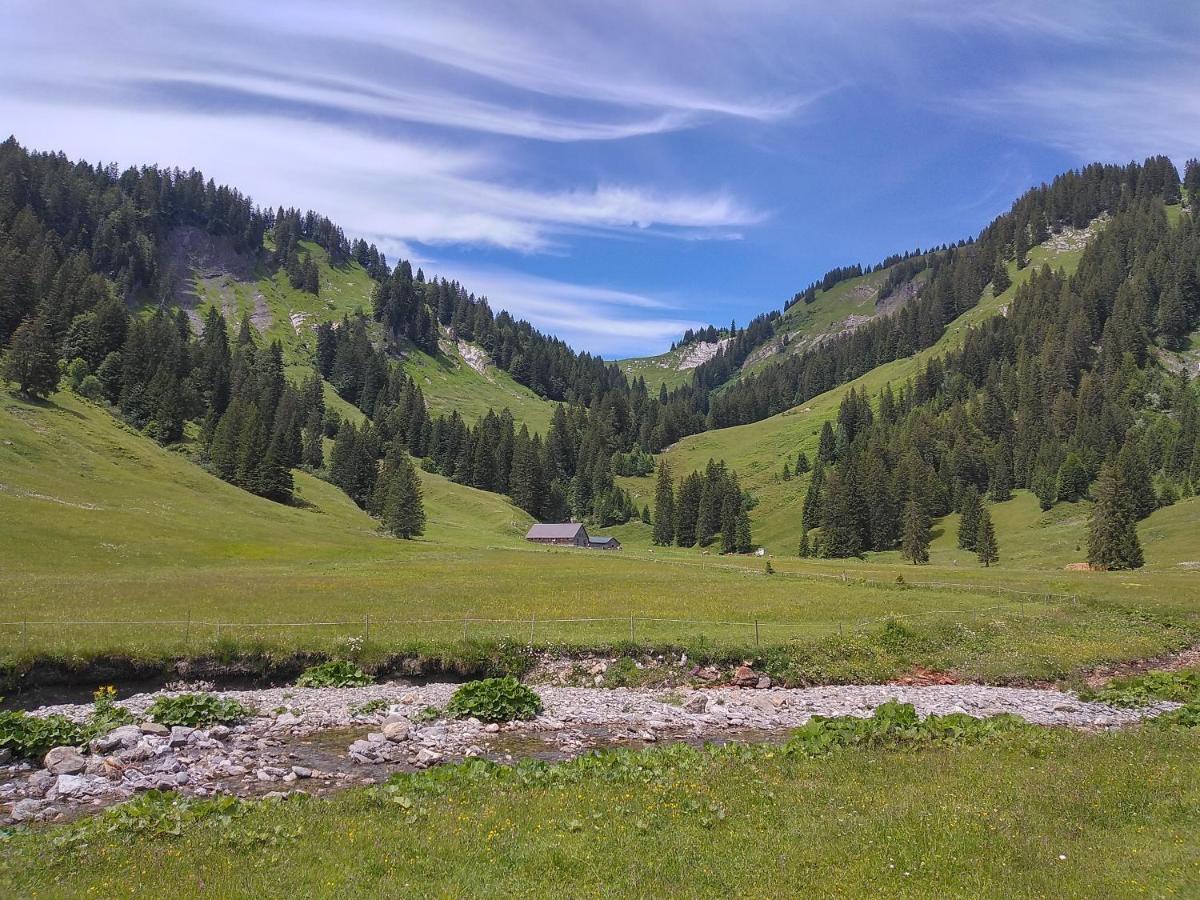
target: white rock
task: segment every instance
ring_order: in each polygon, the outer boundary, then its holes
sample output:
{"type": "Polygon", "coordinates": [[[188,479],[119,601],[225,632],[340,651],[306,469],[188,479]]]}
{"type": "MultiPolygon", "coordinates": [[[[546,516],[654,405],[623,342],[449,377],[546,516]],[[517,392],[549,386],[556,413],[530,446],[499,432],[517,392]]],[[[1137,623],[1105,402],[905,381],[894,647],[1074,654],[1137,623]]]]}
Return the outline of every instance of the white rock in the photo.
{"type": "Polygon", "coordinates": [[[43,759],[43,766],[52,774],[57,775],[68,774],[73,775],[83,772],[86,767],[86,760],[80,751],[74,747],[59,746],[51,749],[43,759]]]}

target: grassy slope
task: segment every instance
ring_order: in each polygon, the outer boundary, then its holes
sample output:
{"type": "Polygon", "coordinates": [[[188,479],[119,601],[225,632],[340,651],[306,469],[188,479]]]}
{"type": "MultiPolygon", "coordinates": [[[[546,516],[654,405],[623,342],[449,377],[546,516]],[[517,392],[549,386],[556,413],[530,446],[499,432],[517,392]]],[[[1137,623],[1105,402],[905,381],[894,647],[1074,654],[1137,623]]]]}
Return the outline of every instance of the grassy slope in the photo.
{"type": "Polygon", "coordinates": [[[691,383],[692,369],[681,370],[676,367],[684,353],[679,349],[654,356],[617,360],[616,363],[631,381],[640,376],[645,380],[648,391],[652,396],[657,396],[660,386],[664,384],[670,390],[691,383]]]}
{"type": "Polygon", "coordinates": [[[419,383],[431,412],[448,414],[455,409],[469,422],[484,416],[490,408],[499,413],[504,408],[510,409],[517,426],[524,422],[532,433],[547,434],[554,408],[553,403],[538,396],[531,390],[515,381],[508,373],[488,364],[483,374],[472,368],[449,341],[443,341],[443,354],[436,359],[413,347],[405,350],[404,369],[419,383]]]}
{"type": "Polygon", "coordinates": [[[96,828],[84,840],[64,840],[64,828],[38,829],[0,844],[0,877],[22,896],[456,896],[489,897],[642,896],[1011,897],[1195,896],[1200,890],[1200,783],[1194,776],[1200,733],[1147,727],[1123,733],[1091,734],[1039,729],[984,746],[916,751],[851,750],[814,760],[757,752],[740,755],[654,749],[603,767],[584,759],[530,784],[467,767],[423,773],[397,782],[391,793],[356,789],[326,800],[301,798],[245,805],[243,815],[189,824],[177,838],[166,829],[96,828]]]}
{"type": "MultiPolygon", "coordinates": [[[[292,379],[300,380],[308,376],[315,347],[314,326],[323,321],[340,321],[344,316],[371,311],[374,282],[355,260],[338,267],[330,266],[327,251],[312,242],[301,243],[318,265],[322,285],[319,297],[291,287],[282,271],[271,275],[261,268],[256,282],[240,282],[230,277],[194,282],[202,313],[214,302],[223,309],[233,328],[244,314],[261,314],[257,320],[265,340],[280,340],[292,379]]],[[[404,369],[421,385],[430,413],[447,415],[455,409],[471,422],[483,415],[487,410],[509,408],[516,421],[544,434],[554,407],[505,373],[491,367],[485,375],[477,372],[464,362],[452,343],[444,343],[445,356],[437,359],[410,348],[403,362],[404,369]]],[[[326,392],[327,401],[335,403],[346,417],[355,413],[349,406],[336,400],[331,389],[326,392]]]]}

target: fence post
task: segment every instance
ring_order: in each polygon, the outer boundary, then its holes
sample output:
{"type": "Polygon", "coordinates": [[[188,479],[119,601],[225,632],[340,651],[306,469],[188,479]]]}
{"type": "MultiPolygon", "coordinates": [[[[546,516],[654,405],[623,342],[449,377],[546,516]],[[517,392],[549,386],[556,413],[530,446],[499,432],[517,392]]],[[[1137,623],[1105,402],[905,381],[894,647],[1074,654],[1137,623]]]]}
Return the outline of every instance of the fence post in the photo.
{"type": "Polygon", "coordinates": [[[187,619],[185,627],[185,650],[190,647],[191,610],[189,609],[187,613],[187,619]]]}
{"type": "Polygon", "coordinates": [[[755,632],[755,637],[756,647],[760,646],[760,642],[759,623],[757,617],[754,624],[755,632]]]}
{"type": "Polygon", "coordinates": [[[215,623],[216,627],[216,641],[219,642],[221,638],[221,624],[219,620],[215,623]]]}
{"type": "Polygon", "coordinates": [[[533,645],[535,636],[536,614],[535,612],[531,614],[531,620],[530,637],[529,642],[531,646],[533,645]]]}
{"type": "Polygon", "coordinates": [[[369,613],[365,613],[364,616],[363,641],[364,645],[368,642],[369,638],[369,613]]]}
{"type": "Polygon", "coordinates": [[[632,614],[630,617],[630,642],[633,643],[635,642],[635,632],[634,617],[632,614]]]}
{"type": "Polygon", "coordinates": [[[22,651],[25,651],[27,647],[27,641],[28,621],[26,617],[22,623],[21,641],[22,647],[22,651]]]}
{"type": "Polygon", "coordinates": [[[469,620],[464,616],[463,623],[463,637],[464,641],[468,639],[468,624],[469,620]]]}

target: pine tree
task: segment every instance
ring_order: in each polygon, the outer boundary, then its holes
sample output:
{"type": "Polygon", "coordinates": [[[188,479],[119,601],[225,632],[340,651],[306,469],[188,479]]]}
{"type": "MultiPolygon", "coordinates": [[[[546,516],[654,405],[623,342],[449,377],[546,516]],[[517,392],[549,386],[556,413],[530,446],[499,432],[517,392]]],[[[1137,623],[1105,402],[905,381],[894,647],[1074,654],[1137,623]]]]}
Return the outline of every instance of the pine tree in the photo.
{"type": "Polygon", "coordinates": [[[1188,192],[1189,205],[1194,209],[1200,209],[1200,160],[1193,158],[1187,161],[1185,165],[1185,173],[1183,181],[1183,186],[1188,192]]]}
{"type": "Polygon", "coordinates": [[[999,560],[998,550],[994,526],[988,509],[984,507],[980,509],[975,547],[976,554],[980,562],[984,567],[988,567],[999,560]]]}
{"type": "Polygon", "coordinates": [[[1078,453],[1070,452],[1057,472],[1057,499],[1061,502],[1075,502],[1086,496],[1089,479],[1089,474],[1086,466],[1078,453]]]}
{"type": "Polygon", "coordinates": [[[794,473],[798,476],[808,473],[811,469],[811,465],[806,454],[801,449],[798,453],[794,469],[794,473]]]}
{"type": "Polygon", "coordinates": [[[976,550],[979,536],[979,532],[984,512],[978,491],[973,485],[969,485],[963,493],[958,531],[958,546],[963,549],[970,550],[976,550]]]}
{"type": "Polygon", "coordinates": [[[905,507],[903,517],[902,556],[916,565],[929,562],[929,548],[932,538],[930,517],[923,504],[918,500],[909,500],[905,507]]]}
{"type": "Polygon", "coordinates": [[[668,546],[675,541],[675,502],[671,469],[665,460],[659,463],[656,485],[653,543],[660,546],[668,546]]]}
{"type": "Polygon", "coordinates": [[[1159,505],[1147,463],[1143,454],[1132,439],[1127,439],[1116,457],[1115,463],[1124,481],[1135,519],[1139,520],[1148,516],[1157,509],[1159,505]]]}
{"type": "Polygon", "coordinates": [[[30,397],[40,398],[47,396],[57,388],[60,375],[58,367],[54,340],[44,318],[37,317],[25,320],[12,335],[9,347],[3,358],[3,364],[0,368],[0,378],[17,384],[20,391],[30,397]]]}
{"type": "Polygon", "coordinates": [[[836,444],[836,440],[834,432],[829,420],[825,420],[822,424],[819,436],[819,440],[817,456],[818,461],[825,463],[832,461],[835,456],[836,444]]]}
{"type": "Polygon", "coordinates": [[[681,547],[689,547],[695,545],[697,538],[697,524],[703,484],[700,474],[692,471],[682,482],[677,495],[675,525],[676,544],[681,547]]]}
{"type": "Polygon", "coordinates": [[[1123,474],[1116,463],[1106,463],[1102,468],[1094,490],[1095,502],[1089,523],[1088,544],[1088,562],[1094,568],[1102,570],[1133,569],[1143,566],[1143,555],[1136,529],[1136,517],[1134,503],[1123,474]]]}
{"type": "Polygon", "coordinates": [[[812,554],[812,550],[807,529],[802,529],[802,534],[798,549],[798,556],[802,558],[809,558],[812,554]]]}
{"type": "Polygon", "coordinates": [[[802,528],[806,531],[820,526],[821,511],[824,503],[823,492],[825,479],[823,463],[819,459],[813,469],[808,489],[802,508],[802,514],[801,518],[802,528]]]}
{"type": "Polygon", "coordinates": [[[406,453],[394,447],[389,453],[381,477],[386,487],[381,512],[384,530],[399,538],[410,539],[424,533],[425,515],[419,478],[406,453]]]}
{"type": "Polygon", "coordinates": [[[822,541],[825,556],[835,558],[859,556],[863,549],[859,518],[859,510],[856,495],[850,480],[842,473],[831,469],[826,479],[824,489],[824,500],[821,517],[822,541]]]}
{"type": "Polygon", "coordinates": [[[1006,291],[1011,286],[1012,282],[1007,270],[1007,266],[1003,259],[998,258],[995,263],[992,276],[993,296],[997,296],[1006,291]]]}
{"type": "Polygon", "coordinates": [[[1012,482],[1011,457],[1006,447],[1002,446],[993,455],[989,473],[988,494],[992,502],[1003,502],[1012,498],[1012,482]]]}

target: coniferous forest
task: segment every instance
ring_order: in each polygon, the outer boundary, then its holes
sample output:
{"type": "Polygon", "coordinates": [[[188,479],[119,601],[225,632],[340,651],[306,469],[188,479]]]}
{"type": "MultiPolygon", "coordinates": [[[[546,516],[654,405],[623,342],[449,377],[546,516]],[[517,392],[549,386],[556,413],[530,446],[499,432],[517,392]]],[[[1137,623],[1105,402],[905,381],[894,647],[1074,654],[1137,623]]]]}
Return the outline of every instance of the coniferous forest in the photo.
{"type": "MultiPolygon", "coordinates": [[[[1027,192],[971,241],[835,269],[791,298],[799,304],[864,271],[886,271],[878,303],[904,285],[916,285],[911,298],[891,314],[742,376],[741,365],[781,328],[781,311],[766,312],[745,325],[685,334],[684,341],[727,339],[685,386],[649,392],[645,382],[491,307],[456,281],[429,277],[403,260],[392,266],[373,244],[349,240],[334,223],[312,211],[261,209],[234,188],[216,185],[196,171],[95,166],[21,148],[12,138],[0,145],[0,345],[5,345],[4,376],[27,394],[44,397],[62,381],[165,445],[193,436],[196,460],[233,485],[279,502],[291,502],[294,467],[323,474],[398,537],[420,535],[424,520],[417,466],[482,490],[504,494],[536,518],[614,524],[640,516],[617,476],[650,474],[655,453],[691,433],[763,420],[892,361],[934,346],[954,318],[1009,286],[1008,266],[1026,269],[1030,250],[1060,229],[1103,221],[1074,274],[1039,268],[1018,288],[1009,309],[970,330],[960,348],[931,359],[912,382],[887,386],[875,397],[852,389],[825,431],[797,517],[804,524],[799,553],[838,557],[896,548],[915,563],[927,557],[930,519],[955,511],[963,517],[960,545],[988,564],[998,559],[987,506],[1029,488],[1044,506],[1095,499],[1088,558],[1101,568],[1139,565],[1134,523],[1200,485],[1200,403],[1194,386],[1157,363],[1158,348],[1177,350],[1200,322],[1200,217],[1184,212],[1173,225],[1166,207],[1197,201],[1200,166],[1190,161],[1182,179],[1166,156],[1124,166],[1091,165],[1027,192]],[[160,250],[173,228],[199,228],[287,278],[296,290],[320,293],[317,266],[300,241],[315,242],[335,264],[356,259],[376,282],[371,311],[318,325],[311,375],[289,382],[279,345],[265,341],[248,319],[229,323],[213,309],[198,330],[170,301],[171,273],[162,271],[160,250]],[[533,434],[503,409],[468,423],[460,414],[430,415],[420,387],[399,364],[406,345],[437,356],[443,334],[481,346],[496,366],[557,407],[546,434],[533,434]],[[364,414],[356,423],[325,409],[323,381],[364,414]]],[[[722,461],[696,473],[659,472],[653,526],[656,543],[744,552],[752,548],[748,511],[755,503],[722,461]]],[[[810,461],[788,458],[786,476],[806,474],[810,461]]]]}

